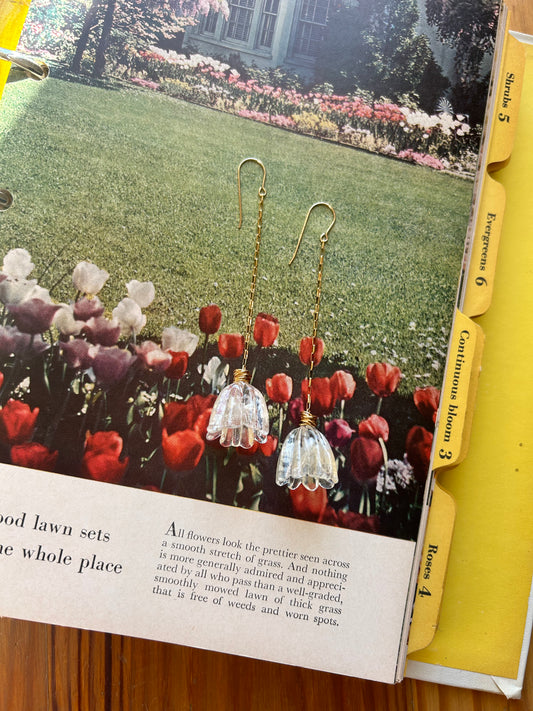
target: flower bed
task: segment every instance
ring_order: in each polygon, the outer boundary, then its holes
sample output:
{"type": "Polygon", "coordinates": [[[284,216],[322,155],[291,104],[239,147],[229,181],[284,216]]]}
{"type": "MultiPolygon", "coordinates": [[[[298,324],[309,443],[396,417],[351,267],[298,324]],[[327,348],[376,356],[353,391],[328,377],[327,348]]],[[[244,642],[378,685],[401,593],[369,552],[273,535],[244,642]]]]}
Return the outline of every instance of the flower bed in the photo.
{"type": "Polygon", "coordinates": [[[366,149],[440,170],[446,169],[458,172],[474,172],[479,131],[471,128],[463,116],[454,116],[445,113],[430,116],[422,111],[388,102],[372,102],[356,96],[340,96],[319,91],[306,92],[260,83],[255,79],[244,80],[239,73],[228,64],[198,54],[186,55],[151,47],[149,51],[139,51],[136,76],[131,77],[132,82],[241,116],[320,138],[329,138],[343,144],[366,149]]]}
{"type": "Polygon", "coordinates": [[[230,366],[237,367],[245,345],[242,334],[220,333],[222,314],[216,303],[200,308],[197,334],[171,326],[164,329],[159,343],[138,340],[155,294],[153,283],[131,280],[126,286],[127,294],[108,315],[99,296],[110,274],[91,263],[79,262],[72,275],[72,302],[55,304],[46,289],[29,277],[34,266],[26,249],[12,249],[5,257],[0,279],[0,299],[4,305],[0,336],[0,460],[12,464],[293,516],[326,524],[406,538],[416,538],[423,490],[428,470],[434,420],[440,395],[436,387],[417,388],[409,405],[400,401],[396,415],[388,404],[395,399],[402,374],[398,367],[389,363],[370,363],[362,376],[330,364],[328,376],[318,370],[312,386],[311,411],[318,417],[319,427],[332,446],[339,471],[339,483],[331,491],[281,488],[274,485],[274,473],[281,443],[298,423],[308,386],[303,365],[325,366],[323,341],[301,340],[297,365],[289,367],[286,357],[275,360],[280,322],[271,314],[258,314],[253,328],[255,365],[263,362],[263,373],[255,381],[267,397],[270,425],[266,442],[247,449],[223,447],[206,439],[208,421],[217,393],[229,382],[230,366]],[[286,365],[268,372],[271,363],[286,365]]]}

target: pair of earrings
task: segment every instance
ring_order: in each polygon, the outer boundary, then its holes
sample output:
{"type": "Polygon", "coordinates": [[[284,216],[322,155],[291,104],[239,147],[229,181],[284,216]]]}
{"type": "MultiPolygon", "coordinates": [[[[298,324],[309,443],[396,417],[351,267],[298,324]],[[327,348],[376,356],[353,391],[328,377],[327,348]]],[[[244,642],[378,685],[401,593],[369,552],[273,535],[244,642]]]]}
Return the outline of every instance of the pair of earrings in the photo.
{"type": "MultiPolygon", "coordinates": [[[[258,194],[259,203],[255,245],[242,366],[234,371],[233,382],[222,390],[214,404],[207,431],[207,440],[220,439],[221,445],[248,448],[256,441],[260,443],[266,442],[269,429],[268,409],[262,393],[250,383],[250,375],[246,368],[251,335],[263,217],[263,205],[266,194],[266,170],[262,162],[255,158],[246,158],[239,164],[237,174],[240,219],[239,228],[242,224],[242,205],[240,175],[242,166],[248,162],[254,162],[262,168],[263,175],[258,194]]],[[[300,426],[290,432],[283,444],[277,464],[276,484],[294,489],[301,484],[311,492],[321,486],[329,490],[338,480],[336,461],[327,439],[316,427],[317,422],[311,411],[311,395],[315,350],[317,338],[325,249],[329,234],[336,221],[335,210],[327,203],[319,202],[312,205],[308,212],[289,266],[295,259],[312,210],[322,205],[331,211],[333,219],[328,228],[320,237],[320,254],[313,317],[312,349],[307,378],[308,383],[306,405],[301,417],[300,426]]]]}

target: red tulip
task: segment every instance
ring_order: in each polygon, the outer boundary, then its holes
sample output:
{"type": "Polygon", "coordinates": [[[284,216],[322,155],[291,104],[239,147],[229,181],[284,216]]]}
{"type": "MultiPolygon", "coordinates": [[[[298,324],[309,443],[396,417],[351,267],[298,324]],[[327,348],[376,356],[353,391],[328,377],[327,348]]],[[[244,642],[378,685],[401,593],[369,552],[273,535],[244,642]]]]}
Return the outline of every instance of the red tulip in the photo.
{"type": "Polygon", "coordinates": [[[291,399],[288,405],[288,413],[289,417],[293,424],[299,426],[302,412],[304,411],[304,406],[302,397],[291,399]]]}
{"type": "Polygon", "coordinates": [[[201,436],[194,430],[188,429],[177,431],[170,435],[164,427],[162,433],[162,445],[163,455],[166,466],[176,471],[186,471],[194,469],[200,461],[205,449],[205,443],[201,436]]]}
{"type": "Polygon", "coordinates": [[[278,444],[278,438],[275,437],[269,434],[267,437],[267,441],[263,443],[259,443],[259,447],[264,456],[269,457],[276,451],[278,444]]]}
{"type": "Polygon", "coordinates": [[[16,327],[23,333],[35,335],[42,333],[50,328],[54,317],[60,306],[48,303],[38,298],[33,298],[16,305],[8,303],[7,307],[15,322],[16,327]]]}
{"type": "Polygon", "coordinates": [[[4,376],[2,372],[0,372],[0,390],[2,386],[4,381],[4,376]]]}
{"type": "Polygon", "coordinates": [[[165,376],[171,379],[178,380],[184,375],[187,370],[189,357],[187,351],[181,351],[177,352],[173,351],[168,351],[168,352],[172,358],[172,363],[165,369],[165,376]]]}
{"type": "Polygon", "coordinates": [[[363,437],[358,437],[352,443],[350,452],[351,458],[351,467],[354,477],[359,483],[363,484],[376,477],[383,463],[383,453],[380,445],[376,440],[363,437]]]}
{"type": "Polygon", "coordinates": [[[215,304],[211,304],[201,308],[199,315],[199,327],[202,332],[207,335],[214,335],[219,329],[221,324],[222,316],[220,308],[215,304]]]}
{"type": "Polygon", "coordinates": [[[394,393],[398,386],[401,376],[401,372],[399,368],[388,363],[375,363],[368,365],[366,371],[366,380],[371,390],[379,397],[386,397],[394,393]]]}
{"type": "Polygon", "coordinates": [[[338,527],[339,523],[338,522],[338,514],[332,506],[328,504],[325,510],[320,519],[320,523],[332,526],[338,527]]]}
{"type": "Polygon", "coordinates": [[[226,333],[219,334],[218,344],[218,348],[222,357],[227,358],[237,358],[243,355],[244,349],[244,338],[241,334],[235,333],[230,334],[226,333]]]}
{"type": "Polygon", "coordinates": [[[320,486],[314,491],[309,491],[303,486],[299,486],[295,489],[289,491],[294,517],[301,519],[318,522],[323,515],[326,509],[328,501],[326,490],[320,486]]]}
{"type": "Polygon", "coordinates": [[[186,402],[187,409],[190,427],[192,427],[200,415],[207,410],[212,408],[216,400],[216,395],[213,394],[205,396],[197,394],[190,397],[186,402]]]}
{"type": "Polygon", "coordinates": [[[351,399],[353,397],[356,387],[356,382],[351,373],[341,370],[339,370],[334,372],[330,379],[335,401],[351,399]]]}
{"type": "Polygon", "coordinates": [[[255,320],[253,333],[254,339],[259,346],[264,347],[268,347],[274,344],[278,336],[280,327],[278,319],[271,315],[266,313],[258,313],[255,320]]]}
{"type": "Polygon", "coordinates": [[[406,440],[406,452],[408,461],[412,465],[416,479],[420,483],[425,482],[429,469],[431,451],[433,439],[433,434],[423,427],[416,425],[409,430],[406,440]]]}
{"type": "Polygon", "coordinates": [[[332,446],[340,448],[347,446],[350,442],[354,431],[346,421],[342,419],[333,419],[325,424],[325,434],[328,441],[332,446]]]}
{"type": "Polygon", "coordinates": [[[92,435],[87,433],[85,445],[85,451],[82,461],[82,475],[95,480],[111,483],[119,483],[123,477],[129,462],[129,458],[120,459],[123,447],[123,441],[117,431],[98,431],[92,435]]]}
{"type": "MultiPolygon", "coordinates": [[[[210,408],[205,410],[199,415],[194,423],[193,428],[202,438],[204,440],[206,439],[207,429],[212,411],[212,408],[210,408]]],[[[211,442],[210,444],[215,444],[215,442],[211,442]]]]}
{"type": "MultiPolygon", "coordinates": [[[[307,366],[311,365],[311,360],[313,340],[311,337],[305,337],[300,340],[299,355],[300,361],[307,366]]],[[[324,353],[324,341],[317,337],[315,340],[315,351],[313,355],[313,362],[316,366],[321,360],[324,353]]]]}
{"type": "Polygon", "coordinates": [[[338,511],[338,525],[344,528],[370,533],[377,533],[379,529],[379,518],[375,515],[368,516],[366,515],[350,511],[338,511]]]}
{"type": "Polygon", "coordinates": [[[383,417],[373,414],[368,418],[360,422],[358,428],[359,436],[370,438],[377,440],[381,437],[385,443],[388,441],[389,433],[389,426],[387,422],[383,417]]]}
{"type": "Polygon", "coordinates": [[[289,401],[292,395],[293,383],[292,378],[286,374],[282,373],[274,374],[271,379],[267,379],[265,385],[267,394],[270,400],[279,403],[285,403],[289,401]]]}
{"type": "Polygon", "coordinates": [[[30,442],[22,444],[15,445],[11,448],[10,453],[11,461],[14,465],[26,467],[33,469],[48,471],[54,471],[58,456],[58,451],[51,451],[43,445],[35,442],[30,442]]]}
{"type": "Polygon", "coordinates": [[[27,442],[32,438],[39,409],[35,407],[32,411],[30,406],[25,403],[12,399],[10,399],[0,411],[0,441],[13,445],[21,444],[27,442]]]}
{"type": "Polygon", "coordinates": [[[422,415],[434,423],[440,400],[440,389],[433,386],[429,386],[424,388],[416,388],[413,396],[414,404],[422,415]]]}
{"type": "MultiPolygon", "coordinates": [[[[206,411],[211,409],[216,399],[215,395],[204,396],[200,395],[193,395],[186,402],[180,401],[181,402],[172,401],[166,404],[164,408],[164,414],[162,420],[162,426],[170,436],[178,431],[190,429],[197,429],[197,423],[199,419],[206,411]]],[[[198,431],[201,431],[202,425],[198,424],[198,431]]]]}
{"type": "MultiPolygon", "coordinates": [[[[329,378],[313,378],[311,388],[311,409],[312,414],[319,416],[331,414],[335,405],[335,401],[329,378]]],[[[304,405],[307,401],[308,391],[308,379],[302,381],[302,394],[304,405]]]]}
{"type": "Polygon", "coordinates": [[[168,433],[172,434],[177,431],[188,429],[190,424],[188,417],[187,406],[185,402],[181,401],[180,402],[172,401],[164,404],[164,412],[161,423],[162,427],[166,429],[168,433]]]}
{"type": "Polygon", "coordinates": [[[242,447],[237,447],[237,451],[242,455],[247,456],[251,456],[255,454],[258,450],[265,456],[269,457],[276,451],[278,443],[278,439],[269,434],[266,442],[262,443],[255,441],[251,447],[247,449],[242,447]]]}

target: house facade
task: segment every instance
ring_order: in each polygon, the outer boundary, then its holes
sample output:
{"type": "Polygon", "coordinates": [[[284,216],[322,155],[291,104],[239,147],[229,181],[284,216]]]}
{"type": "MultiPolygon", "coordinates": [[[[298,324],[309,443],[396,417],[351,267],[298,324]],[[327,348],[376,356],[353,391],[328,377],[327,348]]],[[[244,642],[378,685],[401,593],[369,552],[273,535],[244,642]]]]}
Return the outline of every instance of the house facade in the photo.
{"type": "Polygon", "coordinates": [[[265,68],[280,66],[304,74],[311,71],[326,29],[330,0],[229,0],[230,15],[227,20],[219,13],[211,12],[201,20],[199,24],[187,31],[185,42],[194,45],[201,54],[227,57],[238,52],[243,62],[265,68]]]}

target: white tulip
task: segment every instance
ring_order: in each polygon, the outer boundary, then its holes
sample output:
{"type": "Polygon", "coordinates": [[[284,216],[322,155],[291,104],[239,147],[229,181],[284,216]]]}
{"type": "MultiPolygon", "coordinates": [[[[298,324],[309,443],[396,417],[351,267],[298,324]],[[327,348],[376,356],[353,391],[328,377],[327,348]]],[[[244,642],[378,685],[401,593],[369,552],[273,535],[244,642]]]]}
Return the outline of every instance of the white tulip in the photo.
{"type": "Polygon", "coordinates": [[[130,336],[131,334],[136,335],[140,332],[146,323],[146,317],[142,312],[140,306],[132,299],[127,297],[122,300],[112,312],[113,316],[119,323],[121,327],[121,334],[126,337],[130,336]]]}
{"type": "Polygon", "coordinates": [[[187,352],[189,356],[192,356],[197,347],[199,340],[198,336],[186,330],[183,330],[176,327],[168,327],[163,330],[162,337],[162,349],[164,350],[176,352],[187,352]]]}
{"type": "Polygon", "coordinates": [[[100,292],[110,275],[107,271],[100,269],[94,264],[85,261],[77,264],[73,272],[72,279],[74,287],[80,292],[86,294],[95,295],[100,292]]]}
{"type": "Polygon", "coordinates": [[[132,299],[142,308],[148,307],[153,301],[155,297],[155,289],[153,283],[150,281],[144,282],[140,282],[137,280],[132,280],[126,284],[128,292],[128,296],[132,299]]]}
{"type": "Polygon", "coordinates": [[[34,265],[31,261],[31,257],[28,251],[22,248],[16,248],[11,250],[5,255],[3,263],[3,272],[14,279],[25,279],[30,274],[34,267],[34,265]]]}
{"type": "Polygon", "coordinates": [[[5,304],[19,304],[28,299],[37,285],[37,280],[17,280],[9,278],[0,282],[0,301],[5,304]]]}
{"type": "Polygon", "coordinates": [[[74,318],[73,309],[72,305],[66,304],[61,304],[59,309],[54,317],[53,323],[63,336],[77,336],[85,325],[85,321],[79,321],[74,318]]]}

